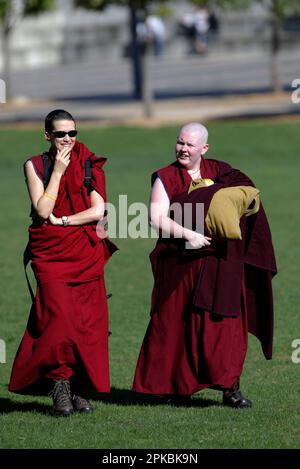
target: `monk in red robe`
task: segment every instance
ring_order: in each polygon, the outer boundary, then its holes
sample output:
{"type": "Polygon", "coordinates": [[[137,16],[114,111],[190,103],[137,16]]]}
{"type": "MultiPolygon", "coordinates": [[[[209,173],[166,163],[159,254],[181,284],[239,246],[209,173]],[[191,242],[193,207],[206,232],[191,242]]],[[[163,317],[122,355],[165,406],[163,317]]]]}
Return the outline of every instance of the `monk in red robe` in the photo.
{"type": "Polygon", "coordinates": [[[104,265],[116,248],[105,236],[97,236],[96,223],[104,217],[106,196],[105,175],[102,168],[106,159],[95,155],[83,144],[76,140],[77,131],[74,119],[66,110],[54,110],[48,114],[45,120],[45,138],[51,145],[49,152],[29,158],[24,165],[27,185],[32,205],[32,224],[29,228],[29,241],[25,254],[33,269],[37,283],[37,287],[26,330],[20,345],[14,362],[8,390],[18,393],[34,394],[50,388],[53,401],[53,411],[55,415],[69,416],[75,411],[90,413],[93,409],[87,398],[88,389],[94,388],[98,392],[109,392],[108,331],[108,319],[107,298],[104,280],[104,265]],[[86,163],[89,159],[92,174],[86,175],[86,163]],[[90,183],[84,184],[88,178],[90,183]]]}
{"type": "MultiPolygon", "coordinates": [[[[223,225],[216,232],[208,230],[208,219],[213,226],[212,202],[218,194],[217,210],[229,190],[238,193],[257,195],[259,192],[247,176],[223,162],[207,159],[203,156],[208,150],[208,131],[202,124],[190,123],[181,128],[176,145],[176,162],[154,173],[150,206],[150,217],[152,225],[160,234],[156,247],[150,256],[154,278],[151,308],[151,318],[139,356],[134,379],[133,391],[171,397],[189,396],[205,388],[212,388],[223,392],[223,404],[238,408],[251,407],[252,401],[243,396],[239,384],[247,349],[248,331],[254,334],[260,339],[266,359],[270,359],[272,355],[273,311],[271,279],[276,272],[276,266],[269,226],[261,203],[252,213],[246,205],[245,214],[238,219],[237,226],[233,226],[233,217],[230,211],[229,220],[218,220],[223,225]],[[182,207],[189,202],[193,209],[190,226],[175,219],[170,210],[174,203],[182,207]],[[195,227],[197,202],[204,205],[204,229],[201,234],[195,227]]],[[[219,219],[225,216],[229,206],[227,202],[218,214],[219,219]]],[[[239,204],[234,200],[233,209],[239,204]]]]}

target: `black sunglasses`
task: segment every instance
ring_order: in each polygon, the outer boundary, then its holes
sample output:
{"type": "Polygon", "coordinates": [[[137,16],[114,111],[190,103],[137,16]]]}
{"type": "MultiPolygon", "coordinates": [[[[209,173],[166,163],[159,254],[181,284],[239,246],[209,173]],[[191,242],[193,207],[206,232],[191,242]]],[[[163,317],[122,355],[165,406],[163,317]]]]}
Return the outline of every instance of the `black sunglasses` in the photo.
{"type": "Polygon", "coordinates": [[[65,131],[54,131],[50,132],[55,136],[53,137],[59,138],[63,138],[67,135],[72,138],[73,137],[75,137],[78,133],[78,131],[76,130],[72,130],[67,132],[65,131]]]}

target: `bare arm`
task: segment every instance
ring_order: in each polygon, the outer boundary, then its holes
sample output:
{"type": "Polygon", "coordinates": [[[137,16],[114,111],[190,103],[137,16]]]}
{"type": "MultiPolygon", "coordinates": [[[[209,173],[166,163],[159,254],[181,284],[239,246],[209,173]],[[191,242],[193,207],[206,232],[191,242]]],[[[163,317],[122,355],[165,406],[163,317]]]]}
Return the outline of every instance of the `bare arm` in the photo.
{"type": "Polygon", "coordinates": [[[169,214],[170,202],[162,182],[158,177],[153,185],[150,197],[150,222],[154,229],[161,230],[166,237],[171,236],[178,238],[182,238],[188,241],[193,248],[200,248],[210,244],[210,238],[189,229],[185,228],[173,220],[167,215],[169,214]]]}
{"type": "Polygon", "coordinates": [[[70,154],[69,149],[65,149],[57,153],[53,171],[46,189],[45,191],[44,188],[43,183],[37,175],[34,169],[32,162],[28,160],[25,165],[26,180],[29,193],[32,204],[38,216],[44,220],[48,219],[53,210],[58,193],[59,186],[61,178],[70,162],[70,154]]]}
{"type": "MultiPolygon", "coordinates": [[[[68,218],[70,226],[81,225],[101,220],[104,216],[105,208],[105,204],[104,200],[101,195],[94,190],[91,193],[91,206],[90,208],[72,215],[65,214],[68,218]]],[[[50,223],[56,225],[63,225],[61,218],[57,218],[52,213],[49,217],[50,223]]]]}
{"type": "MultiPolygon", "coordinates": [[[[68,149],[67,149],[57,153],[53,171],[46,189],[45,191],[44,188],[43,183],[37,175],[30,159],[25,165],[25,171],[28,190],[32,204],[38,216],[44,220],[48,220],[51,224],[62,225],[62,219],[56,217],[52,214],[55,204],[61,178],[69,164],[70,160],[70,154],[68,149]]],[[[73,215],[65,214],[69,219],[71,225],[81,225],[97,221],[103,218],[105,209],[105,204],[103,199],[95,190],[91,194],[91,207],[88,209],[73,215]]]]}

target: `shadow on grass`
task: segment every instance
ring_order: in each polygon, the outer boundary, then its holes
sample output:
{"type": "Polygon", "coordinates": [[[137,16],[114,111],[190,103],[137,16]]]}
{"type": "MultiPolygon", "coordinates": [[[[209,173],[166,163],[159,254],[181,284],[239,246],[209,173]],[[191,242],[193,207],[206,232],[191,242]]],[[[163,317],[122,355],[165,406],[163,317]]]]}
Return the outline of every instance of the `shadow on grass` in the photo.
{"type": "Polygon", "coordinates": [[[101,401],[107,404],[115,404],[124,406],[135,405],[139,405],[143,406],[148,405],[152,406],[161,405],[169,405],[177,407],[199,407],[203,408],[213,406],[221,406],[219,402],[210,399],[202,398],[193,398],[181,396],[161,396],[147,394],[137,393],[130,390],[116,388],[112,387],[110,394],[96,394],[90,397],[96,401],[101,401]]]}
{"type": "MultiPolygon", "coordinates": [[[[176,407],[181,407],[202,408],[222,405],[218,402],[210,399],[196,397],[198,398],[166,396],[148,395],[146,394],[136,393],[130,390],[114,388],[111,388],[111,392],[106,394],[98,393],[92,394],[91,397],[94,401],[100,401],[106,404],[111,405],[130,406],[134,405],[145,406],[149,406],[166,405],[176,407]]],[[[45,415],[50,415],[51,406],[36,401],[26,402],[20,402],[5,398],[0,398],[0,414],[7,414],[15,412],[34,412],[45,415]]]]}
{"type": "Polygon", "coordinates": [[[46,415],[50,415],[49,414],[51,407],[45,404],[40,403],[36,401],[28,402],[20,402],[14,401],[10,399],[4,398],[0,398],[0,414],[7,414],[15,412],[35,412],[46,415]]]}

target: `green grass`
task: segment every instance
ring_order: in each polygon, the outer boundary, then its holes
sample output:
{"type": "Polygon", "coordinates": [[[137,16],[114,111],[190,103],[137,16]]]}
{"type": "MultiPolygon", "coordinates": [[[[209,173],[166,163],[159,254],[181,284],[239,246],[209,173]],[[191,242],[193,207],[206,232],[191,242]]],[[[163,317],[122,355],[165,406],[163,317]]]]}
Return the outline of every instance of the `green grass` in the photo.
{"type": "MultiPolygon", "coordinates": [[[[213,123],[209,125],[211,147],[208,156],[227,161],[247,173],[261,190],[262,198],[271,224],[279,271],[274,283],[276,313],[274,359],[266,362],[256,338],[250,337],[248,354],[242,379],[242,389],[255,402],[252,410],[238,411],[221,407],[221,394],[208,389],[194,396],[190,407],[175,407],[154,403],[152,405],[134,401],[130,392],[137,356],[149,318],[149,303],[152,285],[152,278],[148,256],[154,244],[152,239],[116,240],[121,250],[113,256],[106,269],[107,290],[114,295],[109,301],[110,313],[110,358],[112,393],[108,398],[95,400],[96,412],[90,416],[76,415],[68,419],[55,419],[48,415],[50,401],[48,397],[19,396],[7,392],[7,386],[12,362],[26,324],[30,304],[22,266],[22,252],[26,243],[29,206],[22,170],[22,162],[30,155],[39,153],[46,146],[36,130],[0,130],[0,156],[1,174],[0,197],[0,241],[2,249],[0,268],[1,280],[0,304],[1,308],[0,339],[6,340],[7,364],[0,364],[0,409],[1,415],[0,448],[295,448],[299,446],[300,431],[299,420],[299,376],[300,366],[291,362],[292,340],[300,337],[298,314],[300,296],[298,287],[299,245],[299,127],[298,123],[253,122],[213,123]]],[[[151,171],[172,161],[177,128],[155,129],[125,128],[83,129],[79,137],[93,150],[110,158],[106,166],[108,192],[110,201],[116,203],[120,194],[128,194],[128,202],[141,201],[148,203],[151,171]]]]}

